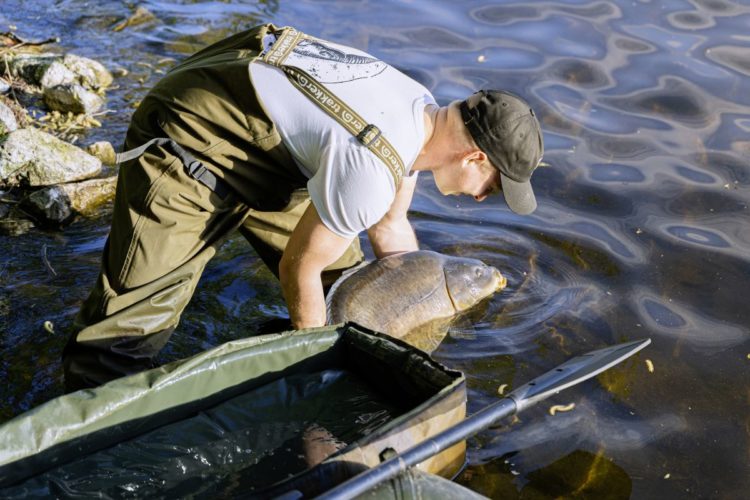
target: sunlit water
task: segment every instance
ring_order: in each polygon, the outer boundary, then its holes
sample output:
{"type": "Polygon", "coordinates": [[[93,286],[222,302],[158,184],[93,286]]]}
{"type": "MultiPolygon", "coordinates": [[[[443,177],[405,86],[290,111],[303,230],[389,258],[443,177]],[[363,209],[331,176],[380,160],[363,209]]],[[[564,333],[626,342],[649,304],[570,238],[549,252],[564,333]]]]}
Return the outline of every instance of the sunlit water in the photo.
{"type": "MultiPolygon", "coordinates": [[[[120,144],[134,105],[174,60],[236,31],[267,20],[367,50],[423,82],[443,104],[484,86],[506,88],[528,97],[542,119],[548,164],[533,177],[540,208],[531,216],[514,216],[499,199],[476,205],[471,199],[440,196],[428,176],[423,176],[412,208],[414,225],[423,248],[479,258],[500,268],[509,278],[508,288],[459,322],[435,354],[440,361],[467,372],[472,412],[497,399],[499,385],[516,386],[578,353],[621,341],[651,336],[653,344],[634,359],[521,415],[519,420],[485,432],[470,441],[469,466],[459,481],[488,496],[512,498],[520,495],[655,498],[746,498],[750,489],[750,265],[750,3],[723,0],[492,2],[385,1],[203,2],[143,1],[155,19],[115,33],[111,27],[132,13],[125,2],[0,0],[0,32],[15,24],[19,35],[33,39],[61,36],[59,47],[129,71],[110,92],[104,126],[80,140],[85,144],[102,138],[120,144]],[[549,415],[550,405],[573,403],[575,410],[549,415]]],[[[67,335],[64,331],[95,278],[108,224],[107,212],[96,219],[78,221],[61,232],[39,232],[0,240],[1,407],[3,420],[61,393],[60,353],[67,335]],[[46,319],[55,323],[55,334],[42,328],[46,319]]],[[[238,236],[211,263],[177,333],[161,356],[165,362],[255,331],[263,319],[286,314],[277,284],[238,236]]]]}

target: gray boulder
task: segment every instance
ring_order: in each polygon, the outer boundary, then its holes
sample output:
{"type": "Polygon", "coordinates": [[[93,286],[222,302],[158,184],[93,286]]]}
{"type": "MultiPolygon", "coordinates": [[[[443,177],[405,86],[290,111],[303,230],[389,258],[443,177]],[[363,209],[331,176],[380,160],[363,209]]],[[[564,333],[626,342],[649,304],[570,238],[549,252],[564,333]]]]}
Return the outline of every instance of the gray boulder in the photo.
{"type": "Polygon", "coordinates": [[[78,114],[82,113],[91,114],[100,109],[104,102],[103,98],[96,93],[87,89],[81,85],[75,84],[66,84],[53,87],[45,88],[43,92],[45,102],[50,109],[65,112],[69,111],[78,114]]]}
{"type": "Polygon", "coordinates": [[[52,54],[18,54],[4,59],[3,69],[15,77],[20,78],[28,83],[36,85],[40,85],[45,73],[54,62],[61,59],[61,56],[52,54]]]}
{"type": "Polygon", "coordinates": [[[51,61],[51,63],[43,73],[39,81],[39,85],[44,89],[61,85],[66,85],[76,83],[78,79],[77,75],[58,60],[51,61]]]}
{"type": "Polygon", "coordinates": [[[70,201],[65,192],[61,190],[57,185],[51,187],[42,189],[31,194],[24,200],[23,207],[47,224],[61,224],[71,218],[73,214],[70,201]]]}
{"type": "Polygon", "coordinates": [[[18,124],[14,114],[10,107],[1,101],[0,102],[0,137],[11,132],[17,130],[18,124]]]}
{"type": "Polygon", "coordinates": [[[4,94],[10,91],[11,87],[10,83],[5,80],[2,78],[0,78],[0,94],[4,94]]]}
{"type": "Polygon", "coordinates": [[[44,186],[93,178],[100,173],[102,164],[99,159],[72,145],[44,132],[31,128],[25,128],[14,131],[0,139],[0,186],[26,185],[31,186],[44,186]]]}
{"type": "Polygon", "coordinates": [[[71,54],[66,54],[63,59],[63,64],[78,76],[80,83],[88,88],[95,89],[107,88],[113,83],[113,75],[100,63],[94,60],[71,54]]]}
{"type": "Polygon", "coordinates": [[[113,81],[112,75],[101,63],[87,58],[70,54],[65,55],[49,54],[17,54],[3,63],[5,70],[33,85],[38,85],[42,87],[73,83],[78,83],[89,89],[107,88],[113,81]]]}
{"type": "Polygon", "coordinates": [[[55,225],[63,224],[75,214],[90,214],[103,204],[112,200],[116,189],[116,176],[102,179],[94,179],[77,183],[62,184],[41,189],[28,196],[24,202],[24,207],[45,223],[55,225]]]}

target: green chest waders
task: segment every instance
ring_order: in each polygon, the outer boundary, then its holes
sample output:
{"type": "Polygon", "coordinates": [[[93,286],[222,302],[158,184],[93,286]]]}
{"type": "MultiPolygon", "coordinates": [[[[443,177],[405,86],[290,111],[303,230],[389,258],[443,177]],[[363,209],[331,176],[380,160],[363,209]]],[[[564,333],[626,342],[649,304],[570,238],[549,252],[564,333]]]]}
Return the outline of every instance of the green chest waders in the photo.
{"type": "MultiPolygon", "coordinates": [[[[280,36],[268,54],[277,54],[276,47],[294,47],[287,40],[304,36],[289,28],[279,31],[272,25],[262,25],[209,46],[177,65],[149,92],[133,115],[122,152],[110,234],[105,245],[99,277],[74,322],[74,331],[63,353],[66,391],[97,385],[117,377],[149,368],[177,325],[205,267],[229,234],[238,228],[272,271],[278,274],[278,263],[289,236],[310,202],[304,189],[305,181],[252,88],[248,64],[262,56],[262,38],[272,32],[280,36]]],[[[404,171],[400,160],[374,126],[367,125],[355,114],[345,114],[354,117],[354,127],[341,123],[386,163],[397,183],[404,171]]],[[[324,283],[333,280],[342,271],[364,259],[356,238],[347,253],[323,273],[324,283]]],[[[293,68],[282,67],[296,85],[307,77],[293,68]]],[[[329,101],[342,105],[334,96],[329,101]]]]}

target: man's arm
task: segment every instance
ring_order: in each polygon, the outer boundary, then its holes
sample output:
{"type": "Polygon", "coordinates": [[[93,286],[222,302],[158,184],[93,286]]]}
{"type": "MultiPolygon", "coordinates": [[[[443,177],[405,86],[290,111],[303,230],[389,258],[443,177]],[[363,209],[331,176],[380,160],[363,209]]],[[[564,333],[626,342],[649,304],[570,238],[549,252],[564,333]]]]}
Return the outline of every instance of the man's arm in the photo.
{"type": "Polygon", "coordinates": [[[325,325],[327,319],[324,293],[321,278],[321,272],[340,257],[351,244],[351,240],[337,235],[328,229],[321,220],[312,202],[292,233],[279,265],[279,275],[283,292],[289,311],[293,327],[298,329],[325,325]]]}
{"type": "Polygon", "coordinates": [[[388,255],[400,252],[418,250],[418,243],[414,231],[407,218],[408,211],[415,189],[417,175],[403,178],[390,209],[382,219],[368,230],[368,236],[375,254],[377,258],[382,258],[388,255]]]}

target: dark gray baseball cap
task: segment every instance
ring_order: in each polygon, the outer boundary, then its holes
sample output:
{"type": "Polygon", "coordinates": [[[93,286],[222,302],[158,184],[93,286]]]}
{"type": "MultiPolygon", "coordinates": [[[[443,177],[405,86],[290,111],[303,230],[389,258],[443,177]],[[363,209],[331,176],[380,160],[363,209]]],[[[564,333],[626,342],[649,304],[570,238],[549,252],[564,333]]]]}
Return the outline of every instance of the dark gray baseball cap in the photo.
{"type": "Polygon", "coordinates": [[[477,145],[488,157],[490,161],[500,172],[502,189],[507,204],[517,214],[528,214],[534,211],[537,205],[530,181],[531,176],[541,161],[544,152],[543,139],[540,125],[531,107],[524,99],[510,92],[498,90],[479,90],[479,99],[470,97],[460,103],[460,109],[463,121],[477,145]]]}

